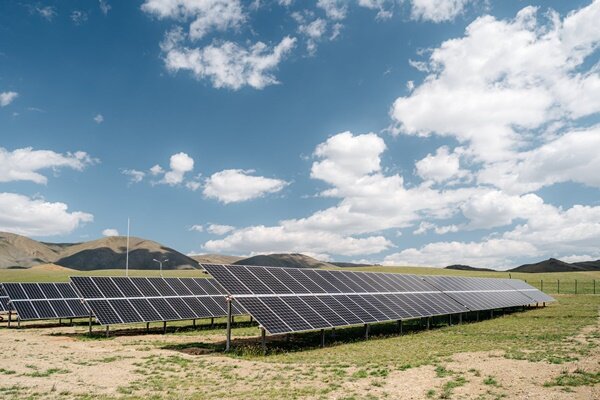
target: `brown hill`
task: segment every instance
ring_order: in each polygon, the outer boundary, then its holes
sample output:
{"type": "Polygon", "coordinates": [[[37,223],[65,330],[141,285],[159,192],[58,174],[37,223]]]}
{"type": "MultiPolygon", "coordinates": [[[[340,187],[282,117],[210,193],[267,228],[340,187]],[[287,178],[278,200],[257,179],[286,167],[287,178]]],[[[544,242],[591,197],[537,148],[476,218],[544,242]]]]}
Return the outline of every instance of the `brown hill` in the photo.
{"type": "Polygon", "coordinates": [[[245,257],[232,256],[217,254],[201,254],[199,255],[191,255],[190,257],[199,263],[214,264],[232,264],[238,261],[243,259],[245,257]]]}
{"type": "Polygon", "coordinates": [[[314,268],[333,267],[333,265],[325,262],[320,261],[308,256],[301,254],[270,254],[268,255],[259,255],[237,261],[233,264],[242,265],[267,266],[278,267],[301,268],[314,268]]]}
{"type": "Polygon", "coordinates": [[[474,267],[466,265],[458,264],[448,266],[444,268],[447,269],[455,270],[470,271],[494,271],[493,269],[483,268],[474,267]]]}
{"type": "MultiPolygon", "coordinates": [[[[18,235],[0,232],[0,268],[13,268],[17,267],[26,268],[41,264],[47,264],[51,263],[68,268],[79,270],[112,269],[125,267],[127,238],[122,236],[114,237],[107,237],[87,242],[70,244],[62,244],[43,243],[18,235]]],[[[133,269],[157,269],[158,265],[153,259],[163,260],[168,259],[163,265],[163,269],[178,269],[193,268],[197,267],[197,262],[189,257],[156,242],[130,236],[129,267],[133,269]]]]}
{"type": "Polygon", "coordinates": [[[554,258],[551,258],[547,260],[532,264],[525,264],[510,270],[514,272],[527,272],[531,273],[552,272],[574,272],[581,271],[600,270],[600,268],[597,266],[598,262],[591,262],[567,263],[554,258]]]}

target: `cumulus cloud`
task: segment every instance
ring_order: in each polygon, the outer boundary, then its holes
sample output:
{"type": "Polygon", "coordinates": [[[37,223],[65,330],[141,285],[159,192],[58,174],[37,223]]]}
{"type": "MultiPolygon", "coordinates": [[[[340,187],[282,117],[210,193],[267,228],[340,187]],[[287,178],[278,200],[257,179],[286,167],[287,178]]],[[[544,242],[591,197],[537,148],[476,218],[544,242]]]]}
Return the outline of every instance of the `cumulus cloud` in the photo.
{"type": "Polygon", "coordinates": [[[539,254],[534,246],[525,242],[501,239],[492,239],[479,242],[440,242],[430,243],[420,248],[409,248],[385,257],[383,264],[398,266],[429,266],[444,267],[450,264],[464,264],[479,267],[494,267],[501,268],[509,266],[510,255],[517,257],[526,254],[533,256],[539,254]]]}
{"type": "Polygon", "coordinates": [[[328,18],[335,20],[342,20],[346,18],[347,12],[347,2],[344,0],[317,0],[317,7],[322,9],[326,14],[328,18]]]}
{"type": "Polygon", "coordinates": [[[189,27],[189,37],[194,40],[200,39],[212,31],[225,31],[233,28],[237,28],[245,21],[246,17],[241,4],[240,0],[206,0],[202,1],[192,0],[146,0],[142,6],[142,10],[161,19],[172,19],[182,21],[192,21],[189,27]]]}
{"type": "Polygon", "coordinates": [[[33,7],[30,7],[30,12],[37,14],[48,21],[52,21],[57,14],[57,13],[54,7],[50,6],[37,6],[33,7]]]}
{"type": "Polygon", "coordinates": [[[429,154],[424,158],[415,163],[416,172],[422,179],[437,182],[442,182],[467,176],[468,172],[460,168],[460,156],[456,151],[451,154],[447,146],[443,146],[438,148],[435,154],[429,154]]]}
{"type": "Polygon", "coordinates": [[[289,183],[283,180],[252,175],[255,171],[251,170],[229,169],[215,173],[206,179],[203,191],[204,197],[217,199],[225,204],[245,201],[261,197],[267,194],[281,191],[289,183]]]}
{"type": "Polygon", "coordinates": [[[378,11],[376,18],[380,20],[390,19],[393,15],[392,7],[393,8],[395,2],[392,0],[358,0],[358,5],[365,8],[378,11]]]}
{"type": "Polygon", "coordinates": [[[196,225],[191,226],[188,230],[190,231],[203,232],[204,232],[204,227],[205,226],[196,224],[196,225]]]}
{"type": "Polygon", "coordinates": [[[411,15],[412,19],[436,22],[443,22],[452,20],[463,11],[465,5],[474,0],[411,0],[411,15]]]}
{"type": "Polygon", "coordinates": [[[173,154],[170,158],[170,169],[165,171],[163,168],[158,165],[153,166],[150,170],[150,173],[154,176],[163,175],[161,180],[155,183],[166,184],[172,186],[181,184],[184,180],[186,174],[194,169],[194,159],[184,152],[179,152],[181,153],[173,154]]]}
{"type": "Polygon", "coordinates": [[[296,39],[288,36],[283,38],[280,43],[271,48],[263,42],[258,42],[246,48],[229,41],[217,42],[202,48],[188,48],[181,44],[181,30],[169,31],[161,45],[167,69],[172,72],[183,70],[190,71],[197,80],[208,79],[215,88],[225,88],[238,90],[246,86],[261,89],[267,86],[279,83],[273,74],[282,60],[288,55],[295,45],[296,39]]]}
{"type": "Polygon", "coordinates": [[[217,235],[224,235],[236,229],[234,226],[227,225],[213,224],[209,224],[206,229],[209,233],[217,235]]]}
{"type": "Polygon", "coordinates": [[[0,231],[6,231],[22,235],[31,236],[45,236],[62,235],[70,233],[86,223],[93,221],[93,215],[88,213],[77,211],[69,212],[66,204],[59,202],[49,202],[43,199],[37,198],[31,198],[23,195],[12,193],[0,193],[0,231]]]}
{"type": "Polygon", "coordinates": [[[85,152],[79,151],[72,153],[68,152],[63,154],[48,150],[35,150],[30,147],[18,149],[11,151],[4,148],[0,147],[0,182],[23,181],[29,181],[40,184],[47,184],[47,177],[38,171],[51,168],[55,173],[62,168],[68,168],[80,171],[86,167],[93,164],[97,161],[91,157],[85,152]]]}
{"type": "Polygon", "coordinates": [[[102,124],[100,123],[104,122],[104,118],[102,114],[97,114],[93,119],[97,124],[102,124]]]}
{"type": "Polygon", "coordinates": [[[451,137],[467,145],[467,155],[478,161],[495,162],[513,158],[516,151],[531,144],[532,139],[537,139],[530,131],[543,128],[553,121],[567,121],[597,113],[600,109],[600,100],[594,95],[600,86],[600,77],[594,67],[584,67],[584,62],[597,48],[600,37],[595,21],[600,17],[600,2],[596,1],[587,7],[570,14],[561,20],[559,16],[551,13],[549,21],[545,24],[539,21],[537,8],[525,7],[513,20],[500,20],[488,15],[478,18],[467,27],[464,37],[446,41],[432,51],[425,68],[429,73],[425,80],[408,95],[397,99],[391,108],[391,116],[397,123],[398,132],[409,135],[428,136],[432,134],[451,137]]]}
{"type": "Polygon", "coordinates": [[[75,25],[80,25],[84,23],[88,20],[88,16],[86,12],[84,11],[79,10],[75,10],[71,13],[70,17],[72,21],[75,25]]]}
{"type": "Polygon", "coordinates": [[[10,104],[18,97],[18,93],[13,91],[8,91],[6,92],[0,92],[0,107],[4,107],[9,105],[10,104]]]}
{"type": "Polygon", "coordinates": [[[102,230],[102,235],[107,237],[118,236],[119,236],[119,233],[117,229],[109,228],[102,230]]]}

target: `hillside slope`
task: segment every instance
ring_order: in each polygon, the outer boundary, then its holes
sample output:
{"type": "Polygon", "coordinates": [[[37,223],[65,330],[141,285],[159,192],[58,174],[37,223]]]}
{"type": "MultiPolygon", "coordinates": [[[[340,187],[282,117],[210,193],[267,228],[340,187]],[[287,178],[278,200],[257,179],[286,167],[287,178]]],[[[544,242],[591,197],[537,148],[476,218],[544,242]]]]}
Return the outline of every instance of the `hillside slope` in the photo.
{"type": "Polygon", "coordinates": [[[331,264],[317,260],[311,257],[301,254],[271,254],[267,255],[259,255],[237,261],[233,264],[242,265],[267,266],[277,267],[300,268],[315,268],[334,267],[331,264]]]}
{"type": "Polygon", "coordinates": [[[587,271],[600,270],[599,262],[593,262],[567,263],[554,258],[553,258],[536,263],[522,265],[509,271],[516,272],[541,273],[544,272],[568,272],[587,271]]]}
{"type": "MultiPolygon", "coordinates": [[[[56,244],[39,242],[20,235],[0,232],[0,268],[13,268],[17,267],[26,268],[41,264],[47,264],[51,263],[72,269],[84,271],[98,269],[107,269],[124,268],[126,261],[127,238],[122,236],[114,237],[107,237],[87,242],[70,244],[56,244]]],[[[152,259],[169,260],[163,264],[163,269],[177,269],[194,268],[198,265],[195,260],[175,250],[152,241],[134,237],[130,237],[129,265],[130,269],[139,269],[154,270],[158,268],[158,264],[152,259]]]]}

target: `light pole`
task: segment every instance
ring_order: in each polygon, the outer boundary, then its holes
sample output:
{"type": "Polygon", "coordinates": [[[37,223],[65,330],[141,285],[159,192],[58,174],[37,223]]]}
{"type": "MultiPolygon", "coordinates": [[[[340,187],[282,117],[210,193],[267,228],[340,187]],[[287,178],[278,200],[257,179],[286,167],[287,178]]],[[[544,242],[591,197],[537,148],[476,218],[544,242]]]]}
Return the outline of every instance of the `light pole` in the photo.
{"type": "Polygon", "coordinates": [[[154,259],[152,260],[158,263],[159,263],[160,267],[160,276],[163,277],[163,272],[162,268],[163,262],[167,262],[169,260],[167,259],[160,261],[156,259],[154,259]]]}

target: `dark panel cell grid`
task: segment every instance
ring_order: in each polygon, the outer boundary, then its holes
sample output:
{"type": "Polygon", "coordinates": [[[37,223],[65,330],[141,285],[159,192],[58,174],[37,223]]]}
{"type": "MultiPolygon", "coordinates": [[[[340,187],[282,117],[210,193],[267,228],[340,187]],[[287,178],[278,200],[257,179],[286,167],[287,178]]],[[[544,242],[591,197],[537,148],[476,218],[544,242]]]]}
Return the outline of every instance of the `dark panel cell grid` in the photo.
{"type": "Polygon", "coordinates": [[[292,330],[275,314],[268,308],[265,305],[259,298],[239,298],[240,303],[258,322],[261,325],[271,334],[275,334],[294,331],[292,330]]]}
{"type": "Polygon", "coordinates": [[[61,294],[61,298],[68,299],[74,299],[79,298],[73,287],[70,283],[56,283],[55,285],[57,289],[60,293],[61,294]]]}
{"type": "Polygon", "coordinates": [[[131,281],[136,288],[143,296],[148,297],[157,297],[161,296],[157,289],[153,286],[147,278],[131,278],[131,281]]]}
{"type": "Polygon", "coordinates": [[[43,293],[39,287],[40,286],[36,283],[22,283],[21,285],[26,294],[29,299],[46,299],[45,295],[43,293]]]}
{"type": "Polygon", "coordinates": [[[107,300],[90,300],[89,303],[90,307],[94,310],[94,313],[99,322],[103,325],[108,325],[119,324],[123,323],[113,308],[107,300]]]}
{"type": "Polygon", "coordinates": [[[162,321],[162,318],[157,312],[147,299],[142,299],[136,298],[138,299],[131,299],[129,300],[131,304],[137,312],[142,318],[144,322],[149,322],[162,321]]]}
{"type": "Polygon", "coordinates": [[[266,297],[261,299],[265,305],[291,328],[295,331],[300,331],[311,330],[312,326],[308,323],[298,314],[285,303],[281,298],[275,297],[266,297]]]}
{"type": "Polygon", "coordinates": [[[41,283],[40,282],[39,287],[43,294],[44,298],[49,299],[59,299],[63,297],[59,292],[54,283],[41,283]]]}
{"type": "Polygon", "coordinates": [[[152,298],[148,300],[156,310],[161,316],[161,320],[166,321],[176,320],[180,320],[181,318],[173,309],[167,302],[165,299],[159,298],[152,298]]]}
{"type": "Polygon", "coordinates": [[[115,284],[110,277],[95,277],[91,279],[94,280],[93,281],[101,291],[105,298],[120,298],[124,297],[123,295],[115,284]]]}
{"type": "Polygon", "coordinates": [[[311,325],[313,329],[330,328],[332,325],[323,318],[313,309],[299,297],[291,296],[287,296],[281,298],[288,306],[298,314],[311,325]]]}
{"type": "Polygon", "coordinates": [[[165,282],[173,289],[178,296],[186,296],[193,295],[193,293],[177,278],[164,278],[165,282]]]}
{"type": "Polygon", "coordinates": [[[106,297],[100,291],[95,284],[91,277],[71,277],[72,282],[83,298],[87,299],[102,298],[106,297]]]}
{"type": "Polygon", "coordinates": [[[112,279],[115,284],[124,295],[126,297],[130,298],[141,297],[145,297],[136,287],[132,281],[132,279],[127,277],[113,277],[112,279]]]}

